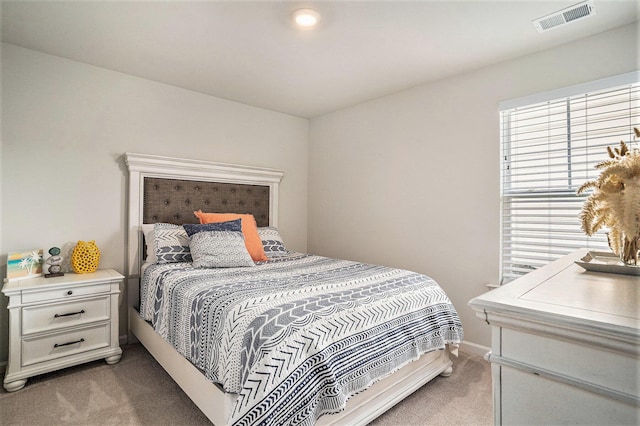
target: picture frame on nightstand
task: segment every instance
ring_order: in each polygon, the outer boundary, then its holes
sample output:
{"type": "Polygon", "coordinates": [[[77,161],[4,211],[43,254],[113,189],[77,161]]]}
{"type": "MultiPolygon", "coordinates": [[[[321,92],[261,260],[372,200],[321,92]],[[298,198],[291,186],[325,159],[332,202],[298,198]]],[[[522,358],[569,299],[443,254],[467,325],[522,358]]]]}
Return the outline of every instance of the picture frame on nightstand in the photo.
{"type": "Polygon", "coordinates": [[[39,277],[43,275],[43,249],[33,249],[33,250],[9,252],[7,260],[7,282],[39,277]]]}

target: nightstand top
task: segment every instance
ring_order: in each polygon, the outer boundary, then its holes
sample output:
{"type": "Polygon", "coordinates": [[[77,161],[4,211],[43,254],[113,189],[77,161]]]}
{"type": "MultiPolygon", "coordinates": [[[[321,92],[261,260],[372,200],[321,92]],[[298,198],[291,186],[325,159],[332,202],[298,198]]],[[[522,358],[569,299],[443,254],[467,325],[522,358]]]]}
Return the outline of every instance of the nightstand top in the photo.
{"type": "Polygon", "coordinates": [[[100,269],[93,273],[81,274],[71,273],[67,273],[63,276],[50,278],[40,277],[11,281],[4,284],[2,291],[7,296],[26,290],[39,290],[54,287],[61,285],[66,285],[85,284],[94,282],[117,281],[124,279],[124,276],[113,269],[100,269]]]}

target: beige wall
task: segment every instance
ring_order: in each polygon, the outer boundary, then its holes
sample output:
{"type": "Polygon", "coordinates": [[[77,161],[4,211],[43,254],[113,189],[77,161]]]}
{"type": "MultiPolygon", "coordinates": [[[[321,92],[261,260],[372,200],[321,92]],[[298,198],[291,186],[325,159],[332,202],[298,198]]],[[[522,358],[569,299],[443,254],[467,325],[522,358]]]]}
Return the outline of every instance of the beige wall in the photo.
{"type": "MultiPolygon", "coordinates": [[[[406,268],[429,274],[441,283],[461,313],[468,341],[489,346],[489,328],[473,316],[465,303],[486,290],[485,283],[498,281],[499,214],[498,101],[505,100],[639,69],[636,26],[629,26],[594,37],[383,98],[307,121],[9,45],[2,44],[2,143],[0,147],[0,276],[4,276],[7,251],[38,247],[47,248],[80,239],[95,239],[102,250],[101,266],[124,270],[126,170],[120,156],[127,151],[277,168],[286,172],[281,186],[280,227],[288,246],[297,250],[406,268]]],[[[6,359],[7,331],[6,299],[0,297],[0,362],[6,359]]]]}
{"type": "MultiPolygon", "coordinates": [[[[285,171],[280,188],[280,206],[279,223],[284,239],[293,250],[305,251],[307,247],[307,194],[308,120],[248,106],[5,44],[2,48],[2,157],[1,170],[2,194],[0,264],[6,266],[6,252],[40,247],[47,251],[49,247],[79,240],[95,239],[102,253],[100,266],[123,272],[125,263],[126,171],[121,157],[124,152],[136,152],[266,167],[285,171]]],[[[6,298],[0,297],[0,361],[6,360],[7,332],[6,298]]],[[[121,335],[126,334],[126,309],[121,309],[121,335]]]]}
{"type": "Polygon", "coordinates": [[[490,330],[466,305],[470,299],[488,290],[485,284],[499,282],[499,128],[498,102],[632,71],[638,69],[638,26],[632,25],[546,51],[419,87],[339,111],[311,120],[309,156],[309,252],[410,269],[433,276],[446,290],[462,317],[466,340],[485,346],[490,346],[490,330]]]}

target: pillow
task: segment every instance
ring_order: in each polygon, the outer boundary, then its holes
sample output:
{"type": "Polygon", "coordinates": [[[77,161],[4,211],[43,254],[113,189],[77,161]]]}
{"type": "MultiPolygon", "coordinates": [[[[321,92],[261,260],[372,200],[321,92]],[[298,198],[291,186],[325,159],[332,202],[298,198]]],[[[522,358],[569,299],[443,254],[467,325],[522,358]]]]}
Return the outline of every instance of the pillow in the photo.
{"type": "Polygon", "coordinates": [[[263,247],[265,253],[267,257],[282,256],[288,254],[289,252],[286,248],[277,228],[275,227],[259,227],[258,231],[263,247]]]}
{"type": "Polygon", "coordinates": [[[238,231],[204,231],[193,234],[190,240],[191,253],[193,258],[193,268],[214,268],[243,267],[254,266],[254,263],[246,248],[242,232],[238,231]]]}
{"type": "Polygon", "coordinates": [[[205,224],[217,222],[231,221],[239,218],[242,219],[242,232],[244,236],[246,248],[254,261],[267,261],[268,259],[265,254],[262,243],[258,234],[256,222],[253,215],[247,214],[223,213],[205,213],[200,210],[193,212],[199,219],[201,224],[205,224]]]}
{"type": "Polygon", "coordinates": [[[157,263],[165,263],[188,262],[192,261],[189,245],[189,238],[186,232],[182,226],[165,223],[156,223],[153,230],[155,251],[157,258],[157,263]]]}
{"type": "Polygon", "coordinates": [[[184,224],[182,225],[186,232],[189,237],[196,233],[206,231],[228,231],[241,232],[241,219],[237,219],[232,221],[211,223],[205,224],[184,224]]]}
{"type": "Polygon", "coordinates": [[[142,230],[144,237],[146,258],[145,259],[145,263],[157,263],[158,260],[156,254],[154,244],[154,235],[153,231],[154,227],[154,224],[142,224],[142,230]]]}

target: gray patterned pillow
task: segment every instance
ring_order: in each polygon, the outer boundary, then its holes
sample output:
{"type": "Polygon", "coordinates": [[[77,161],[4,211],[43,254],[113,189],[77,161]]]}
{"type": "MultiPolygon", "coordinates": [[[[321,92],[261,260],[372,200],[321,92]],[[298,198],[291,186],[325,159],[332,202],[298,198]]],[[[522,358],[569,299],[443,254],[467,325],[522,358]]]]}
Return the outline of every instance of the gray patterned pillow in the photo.
{"type": "Polygon", "coordinates": [[[157,258],[157,263],[165,263],[188,262],[192,261],[189,245],[189,237],[182,226],[165,223],[156,223],[153,230],[155,251],[157,258]]]}
{"type": "Polygon", "coordinates": [[[194,268],[217,268],[254,266],[255,265],[251,257],[246,248],[242,232],[232,231],[204,231],[193,234],[190,240],[190,245],[194,268]]]}
{"type": "Polygon", "coordinates": [[[286,248],[277,228],[275,227],[258,227],[258,233],[262,242],[265,253],[267,257],[270,257],[287,255],[289,252],[286,248]]]}

